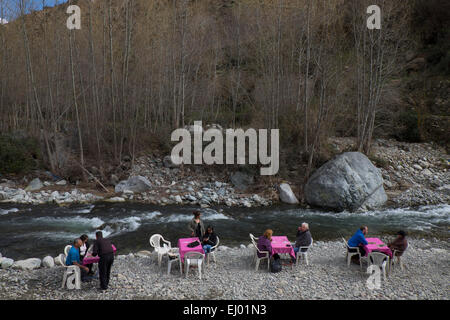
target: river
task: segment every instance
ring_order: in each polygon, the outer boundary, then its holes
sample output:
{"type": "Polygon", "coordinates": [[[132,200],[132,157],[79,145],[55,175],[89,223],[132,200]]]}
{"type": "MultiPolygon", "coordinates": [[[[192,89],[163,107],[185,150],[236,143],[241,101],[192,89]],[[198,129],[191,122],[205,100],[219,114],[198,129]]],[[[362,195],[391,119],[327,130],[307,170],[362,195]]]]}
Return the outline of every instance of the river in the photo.
{"type": "MultiPolygon", "coordinates": [[[[95,236],[95,232],[99,227],[104,231],[104,235],[112,239],[121,254],[143,250],[150,250],[149,237],[155,233],[160,233],[175,246],[179,237],[190,237],[187,225],[192,218],[192,211],[199,208],[192,206],[158,206],[134,203],[97,203],[93,204],[65,206],[49,205],[38,205],[0,204],[0,251],[2,255],[16,260],[33,257],[42,258],[47,255],[55,256],[62,252],[65,245],[70,244],[73,239],[84,233],[92,240],[95,236]]],[[[410,236],[448,240],[450,231],[450,205],[427,206],[416,208],[388,209],[361,213],[351,213],[347,212],[337,213],[294,207],[286,205],[279,205],[270,207],[254,208],[233,208],[223,207],[202,209],[202,218],[206,226],[213,224],[222,244],[228,246],[236,246],[249,243],[249,233],[259,236],[268,228],[274,229],[274,235],[287,235],[290,241],[294,241],[297,227],[303,222],[308,222],[314,240],[337,240],[342,236],[349,238],[360,225],[369,225],[369,236],[379,236],[394,235],[396,231],[402,229],[408,232],[410,236]]]]}

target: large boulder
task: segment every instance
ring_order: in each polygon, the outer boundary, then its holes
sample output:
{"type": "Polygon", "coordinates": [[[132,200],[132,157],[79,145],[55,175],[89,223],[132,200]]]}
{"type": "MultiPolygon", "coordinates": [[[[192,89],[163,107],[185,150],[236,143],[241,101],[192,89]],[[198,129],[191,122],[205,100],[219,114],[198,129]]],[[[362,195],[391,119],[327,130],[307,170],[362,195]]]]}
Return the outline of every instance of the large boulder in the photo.
{"type": "Polygon", "coordinates": [[[239,171],[233,173],[230,177],[231,182],[236,189],[241,190],[245,190],[249,187],[248,186],[254,183],[254,179],[252,175],[239,171]]]}
{"type": "Polygon", "coordinates": [[[51,268],[55,266],[55,264],[54,260],[51,256],[47,256],[43,258],[42,262],[42,266],[46,268],[51,268]]]}
{"type": "Polygon", "coordinates": [[[39,268],[41,265],[41,259],[35,258],[28,258],[30,259],[16,261],[13,265],[12,267],[16,269],[27,270],[33,270],[39,268]]]}
{"type": "Polygon", "coordinates": [[[327,162],[314,173],[309,179],[305,187],[305,198],[308,204],[318,207],[340,211],[347,210],[354,211],[358,209],[373,209],[382,205],[388,200],[383,185],[383,179],[380,170],[376,168],[366,156],[358,152],[346,152],[327,162]]]}
{"type": "Polygon", "coordinates": [[[35,191],[40,189],[44,186],[40,179],[38,178],[34,178],[25,189],[27,191],[35,191]]]}
{"type": "Polygon", "coordinates": [[[1,261],[1,268],[4,269],[8,269],[10,267],[14,264],[14,260],[9,258],[2,258],[1,261]]]}
{"type": "Polygon", "coordinates": [[[282,183],[279,187],[280,199],[282,202],[290,204],[298,204],[299,202],[295,195],[290,187],[290,185],[286,183],[282,183]]]}
{"type": "Polygon", "coordinates": [[[133,176],[128,178],[128,180],[124,180],[119,183],[115,186],[115,192],[117,193],[121,193],[125,190],[129,190],[138,193],[144,192],[152,188],[150,181],[146,178],[142,176],[133,176]]]}

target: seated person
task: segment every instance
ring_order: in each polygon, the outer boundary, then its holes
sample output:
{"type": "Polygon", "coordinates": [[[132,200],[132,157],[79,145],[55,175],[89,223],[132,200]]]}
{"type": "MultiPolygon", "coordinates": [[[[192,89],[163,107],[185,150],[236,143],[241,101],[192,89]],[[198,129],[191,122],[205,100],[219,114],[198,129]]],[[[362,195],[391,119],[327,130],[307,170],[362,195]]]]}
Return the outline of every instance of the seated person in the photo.
{"type": "Polygon", "coordinates": [[[397,257],[401,256],[408,246],[408,243],[406,239],[406,233],[402,230],[401,230],[397,232],[397,237],[394,241],[389,243],[388,246],[391,249],[392,253],[395,249],[397,251],[396,254],[397,257]]]}
{"type": "MultiPolygon", "coordinates": [[[[263,235],[258,238],[257,246],[260,251],[268,251],[269,253],[269,257],[272,257],[272,246],[271,244],[273,231],[271,229],[267,229],[264,233],[263,235]]],[[[257,253],[258,257],[260,258],[265,256],[265,254],[258,252],[257,253]]],[[[279,256],[280,255],[277,254],[273,255],[274,260],[275,259],[279,259],[279,256]]]]}
{"type": "MultiPolygon", "coordinates": [[[[349,248],[350,247],[359,247],[360,252],[362,257],[366,255],[366,253],[364,249],[363,246],[368,244],[367,240],[366,240],[365,236],[368,232],[368,227],[366,226],[361,226],[356,232],[348,241],[349,248]]],[[[352,256],[352,261],[356,263],[359,263],[359,258],[356,256],[352,256]]],[[[356,252],[356,249],[351,249],[348,251],[352,252],[356,252]]]]}
{"type": "Polygon", "coordinates": [[[203,237],[203,239],[202,243],[205,253],[209,253],[211,252],[211,248],[215,246],[217,243],[217,237],[212,226],[208,226],[206,231],[203,237]]]}
{"type": "MultiPolygon", "coordinates": [[[[82,246],[79,248],[80,258],[81,263],[86,255],[87,255],[89,247],[88,238],[89,237],[85,234],[83,234],[80,238],[82,242],[82,246]]],[[[89,270],[89,275],[93,275],[92,269],[93,265],[94,264],[89,264],[85,266],[87,266],[89,270]]]]}
{"type": "MultiPolygon", "coordinates": [[[[308,223],[302,223],[301,227],[299,227],[297,233],[296,237],[297,237],[294,248],[295,254],[296,252],[297,254],[300,249],[300,247],[306,247],[310,245],[312,240],[311,233],[310,235],[309,227],[308,223]]],[[[300,252],[304,252],[308,250],[307,248],[302,248],[300,252]]]]}
{"type": "Polygon", "coordinates": [[[81,280],[85,282],[88,272],[89,272],[89,268],[81,264],[79,249],[82,245],[82,243],[81,239],[77,238],[76,240],[75,238],[73,245],[69,251],[66,260],[66,264],[67,266],[74,265],[78,266],[80,268],[81,274],[81,280]]]}

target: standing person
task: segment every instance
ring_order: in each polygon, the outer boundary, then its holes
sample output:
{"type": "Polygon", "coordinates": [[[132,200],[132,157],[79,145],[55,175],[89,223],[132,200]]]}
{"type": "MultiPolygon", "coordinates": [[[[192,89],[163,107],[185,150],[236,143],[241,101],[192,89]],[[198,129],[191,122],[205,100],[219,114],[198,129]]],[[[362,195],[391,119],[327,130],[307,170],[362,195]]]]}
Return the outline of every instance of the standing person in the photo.
{"type": "MultiPolygon", "coordinates": [[[[82,245],[79,249],[80,257],[80,259],[82,262],[87,253],[89,248],[88,237],[86,234],[84,234],[80,236],[80,240],[82,241],[82,245]]],[[[89,270],[89,275],[93,275],[92,269],[93,265],[94,264],[89,264],[85,266],[87,266],[89,270]]]]}
{"type": "Polygon", "coordinates": [[[66,261],[66,265],[69,266],[74,265],[79,267],[81,272],[81,281],[83,281],[87,280],[87,276],[89,271],[89,268],[81,264],[79,249],[82,245],[82,240],[78,238],[74,240],[73,245],[70,249],[67,256],[66,261]]]}
{"type": "MultiPolygon", "coordinates": [[[[305,222],[298,228],[298,229],[296,237],[297,237],[294,248],[295,253],[297,254],[300,249],[300,247],[306,247],[310,245],[312,240],[312,238],[311,234],[309,230],[309,224],[305,222]]],[[[304,252],[308,250],[307,248],[302,248],[300,252],[304,252]]]]}
{"type": "Polygon", "coordinates": [[[388,246],[391,250],[392,251],[396,250],[396,256],[401,256],[408,246],[408,243],[406,239],[406,232],[405,232],[402,230],[401,230],[397,232],[397,237],[394,241],[389,243],[388,246]]]}
{"type": "Polygon", "coordinates": [[[204,236],[205,230],[204,225],[200,218],[201,214],[200,211],[197,210],[193,212],[194,218],[190,221],[189,225],[189,229],[191,232],[191,236],[193,237],[197,237],[200,239],[202,239],[203,234],[204,236]]]}
{"type": "Polygon", "coordinates": [[[110,277],[110,273],[111,267],[114,261],[114,251],[111,243],[109,239],[104,239],[101,231],[96,231],[96,240],[94,243],[93,251],[92,255],[95,256],[99,255],[100,259],[98,265],[99,270],[100,286],[100,290],[105,290],[108,288],[110,277]]]}
{"type": "MultiPolygon", "coordinates": [[[[366,226],[361,226],[356,232],[348,241],[349,248],[350,247],[359,247],[360,252],[362,257],[366,255],[366,253],[363,246],[368,244],[368,243],[365,237],[368,233],[368,227],[366,226]]],[[[356,256],[352,256],[352,261],[359,264],[359,258],[356,256]]],[[[356,250],[357,249],[350,249],[350,252],[352,252],[356,250]]]]}
{"type": "Polygon", "coordinates": [[[214,231],[214,229],[212,226],[208,226],[207,229],[206,233],[203,236],[203,240],[202,242],[205,253],[209,253],[211,252],[211,248],[215,246],[217,243],[217,236],[214,231]]]}

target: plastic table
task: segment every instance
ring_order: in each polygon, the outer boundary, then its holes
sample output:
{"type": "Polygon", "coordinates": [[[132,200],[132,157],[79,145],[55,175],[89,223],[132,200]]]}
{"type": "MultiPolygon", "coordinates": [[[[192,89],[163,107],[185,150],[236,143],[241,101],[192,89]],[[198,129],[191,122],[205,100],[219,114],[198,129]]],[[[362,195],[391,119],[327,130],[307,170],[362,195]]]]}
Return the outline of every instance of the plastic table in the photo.
{"type": "Polygon", "coordinates": [[[180,256],[180,261],[184,262],[184,256],[186,252],[194,251],[195,252],[199,252],[203,254],[205,254],[200,240],[196,237],[192,237],[194,238],[180,238],[178,241],[178,245],[180,256]],[[191,248],[187,246],[190,243],[195,241],[198,241],[200,244],[198,246],[191,248]]]}

